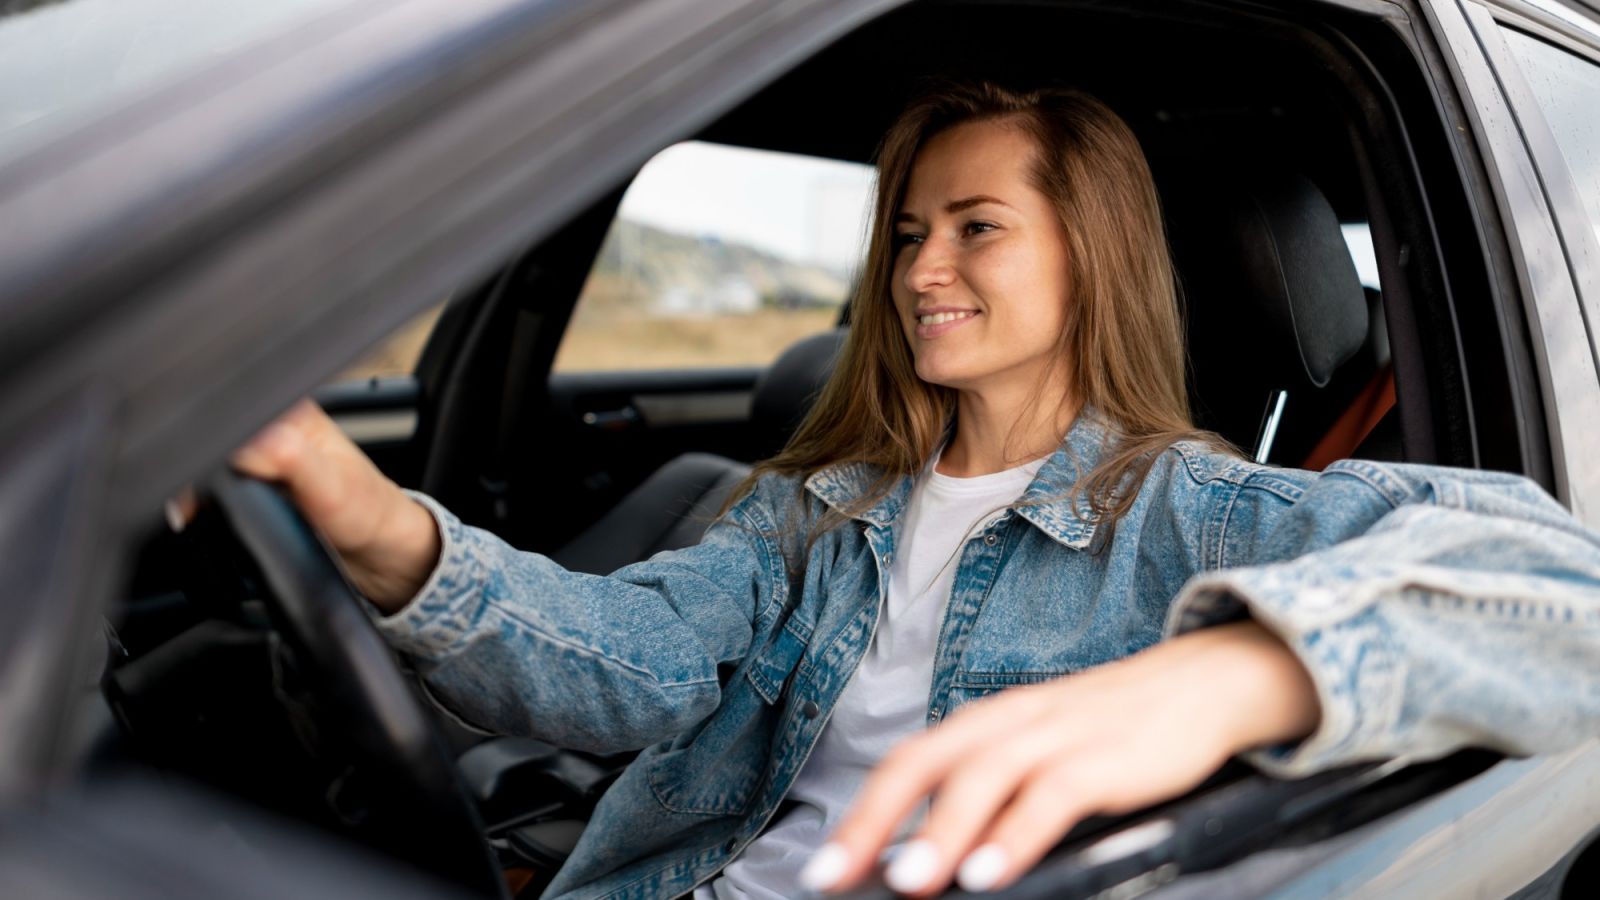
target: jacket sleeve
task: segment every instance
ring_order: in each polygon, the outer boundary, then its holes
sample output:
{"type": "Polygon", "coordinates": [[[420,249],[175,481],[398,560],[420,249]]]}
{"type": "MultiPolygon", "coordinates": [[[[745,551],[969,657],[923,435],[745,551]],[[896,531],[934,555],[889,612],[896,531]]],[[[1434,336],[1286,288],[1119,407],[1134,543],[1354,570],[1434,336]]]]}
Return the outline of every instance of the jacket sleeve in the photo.
{"type": "Polygon", "coordinates": [[[1438,757],[1470,744],[1520,755],[1564,749],[1600,734],[1600,537],[1585,529],[1537,486],[1521,477],[1476,471],[1344,461],[1318,476],[1262,469],[1236,484],[1217,520],[1226,523],[1217,545],[1222,569],[1192,578],[1172,605],[1165,630],[1172,635],[1248,614],[1287,643],[1310,674],[1322,705],[1321,725],[1300,743],[1252,753],[1249,760],[1276,775],[1297,776],[1362,759],[1438,757]]]}
{"type": "Polygon", "coordinates": [[[419,594],[402,610],[377,622],[392,646],[411,657],[433,697],[470,724],[493,732],[534,736],[564,747],[602,752],[636,749],[678,734],[710,714],[721,700],[719,673],[732,668],[748,651],[758,613],[787,589],[783,559],[766,512],[752,494],[714,523],[698,546],[660,554],[604,577],[567,571],[543,555],[516,550],[489,532],[469,527],[429,497],[411,495],[434,515],[442,542],[440,561],[419,594]]]}

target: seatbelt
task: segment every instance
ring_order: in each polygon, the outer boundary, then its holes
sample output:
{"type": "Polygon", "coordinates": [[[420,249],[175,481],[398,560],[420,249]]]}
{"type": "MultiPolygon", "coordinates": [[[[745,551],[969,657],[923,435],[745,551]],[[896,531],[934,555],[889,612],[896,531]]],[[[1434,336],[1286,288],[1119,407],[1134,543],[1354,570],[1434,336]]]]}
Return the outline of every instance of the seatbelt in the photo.
{"type": "Polygon", "coordinates": [[[486,464],[480,476],[480,484],[490,499],[490,512],[497,523],[509,522],[509,478],[529,376],[528,360],[544,319],[543,314],[521,308],[517,312],[506,360],[507,371],[502,391],[500,407],[494,438],[486,464]]]}
{"type": "Polygon", "coordinates": [[[1394,368],[1391,364],[1385,364],[1354,399],[1307,456],[1300,467],[1318,472],[1333,462],[1350,456],[1396,404],[1394,368]]]}

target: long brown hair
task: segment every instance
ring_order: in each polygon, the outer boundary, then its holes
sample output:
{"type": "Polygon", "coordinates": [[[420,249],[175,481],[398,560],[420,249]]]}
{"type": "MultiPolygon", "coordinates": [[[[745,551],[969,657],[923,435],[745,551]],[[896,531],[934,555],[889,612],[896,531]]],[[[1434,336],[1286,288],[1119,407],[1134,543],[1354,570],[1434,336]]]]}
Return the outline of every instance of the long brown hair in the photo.
{"type": "MultiPolygon", "coordinates": [[[[918,151],[935,135],[962,123],[1001,119],[1023,128],[1036,144],[1033,183],[1054,205],[1064,231],[1070,268],[1067,322],[1059,340],[1074,400],[1097,411],[1111,437],[1099,464],[1079,482],[1088,495],[1092,514],[1112,525],[1129,508],[1155,456],[1176,441],[1190,437],[1220,444],[1220,438],[1194,429],[1185,384],[1184,330],[1157,192],[1146,160],[1131,129],[1103,103],[1079,90],[1056,88],[1018,92],[985,82],[944,82],[915,98],[886,132],[877,154],[877,188],[866,262],[850,303],[851,327],[834,370],[806,418],[780,453],[761,463],[732,497],[743,497],[766,472],[805,476],[832,463],[868,463],[881,473],[851,513],[871,508],[904,476],[918,472],[946,435],[956,411],[956,391],[920,380],[891,297],[895,250],[894,225],[918,151]]],[[[836,513],[823,519],[813,536],[843,521],[836,513]]]]}

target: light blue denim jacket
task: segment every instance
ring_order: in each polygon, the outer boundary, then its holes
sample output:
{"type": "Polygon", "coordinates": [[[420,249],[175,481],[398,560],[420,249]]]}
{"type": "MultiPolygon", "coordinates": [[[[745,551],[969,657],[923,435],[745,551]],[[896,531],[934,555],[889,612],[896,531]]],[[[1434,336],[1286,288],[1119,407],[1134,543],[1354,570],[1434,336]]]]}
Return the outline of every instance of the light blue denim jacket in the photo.
{"type": "MultiPolygon", "coordinates": [[[[1318,473],[1262,467],[1197,445],[1178,444],[1157,458],[1131,509],[1114,529],[1098,527],[1070,486],[1100,458],[1104,428],[1082,416],[1017,504],[964,545],[938,644],[926,720],[934,724],[958,706],[1010,686],[1057,678],[1139,651],[1168,636],[1249,613],[1284,639],[1312,675],[1323,707],[1319,730],[1296,746],[1255,754],[1252,761],[1282,775],[1300,774],[1365,758],[1436,756],[1470,743],[1522,754],[1567,747],[1600,732],[1600,541],[1530,481],[1503,474],[1347,460],[1318,473]]],[[[573,573],[468,526],[425,497],[444,538],[441,562],[416,600],[380,625],[397,648],[415,657],[433,694],[467,721],[497,732],[532,735],[562,746],[599,751],[645,748],[608,793],[548,897],[674,897],[709,878],[767,826],[875,633],[910,477],[874,506],[805,549],[808,527],[825,505],[844,512],[874,479],[863,465],[826,468],[805,480],[767,476],[692,548],[661,554],[605,577],[573,573]]]]}

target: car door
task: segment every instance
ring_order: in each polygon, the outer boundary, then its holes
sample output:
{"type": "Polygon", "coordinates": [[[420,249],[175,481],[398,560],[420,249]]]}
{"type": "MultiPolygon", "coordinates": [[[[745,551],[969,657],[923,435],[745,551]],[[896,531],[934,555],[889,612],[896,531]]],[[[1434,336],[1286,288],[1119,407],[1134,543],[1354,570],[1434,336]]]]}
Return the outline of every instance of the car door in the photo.
{"type": "MultiPolygon", "coordinates": [[[[1591,161],[1600,146],[1582,125],[1600,98],[1599,30],[1586,14],[1551,4],[1425,3],[1420,9],[1450,60],[1450,80],[1467,105],[1458,132],[1459,160],[1481,155],[1487,167],[1482,182],[1464,165],[1454,177],[1480,196],[1480,212],[1508,243],[1484,235],[1484,265],[1508,280],[1506,296],[1526,319],[1537,377],[1521,390],[1532,390],[1542,414],[1525,405],[1518,426],[1545,433],[1550,458],[1548,487],[1582,520],[1593,526],[1600,497],[1593,460],[1600,459],[1594,417],[1600,394],[1595,362],[1595,212],[1600,190],[1591,161]],[[1528,85],[1533,77],[1546,79],[1538,91],[1528,85]]],[[[1460,896],[1577,897],[1592,894],[1600,851],[1595,839],[1600,809],[1591,786],[1600,770],[1600,750],[1592,743],[1565,754],[1499,762],[1488,771],[1356,833],[1300,852],[1307,865],[1272,886],[1278,895],[1460,896]]],[[[1206,880],[1154,893],[1169,897],[1204,896],[1206,880]]],[[[1485,447],[1507,428],[1482,415],[1477,426],[1485,447]]],[[[1262,872],[1258,860],[1234,868],[1262,872]]]]}
{"type": "MultiPolygon", "coordinates": [[[[23,596],[0,605],[0,631],[13,638],[0,668],[7,690],[0,702],[0,787],[8,798],[24,788],[71,779],[80,756],[72,713],[83,701],[81,672],[103,649],[92,625],[165,498],[199,476],[270,416],[345,366],[350,349],[405,322],[532,241],[638,166],[648,151],[693,128],[709,111],[753,88],[790,59],[884,3],[657,0],[594,3],[473,0],[453,3],[336,1],[262,40],[227,47],[200,65],[142,85],[1,159],[0,163],[0,459],[4,459],[0,534],[8,535],[0,569],[23,596]]],[[[412,405],[411,385],[350,400],[344,410],[369,413],[412,405]]]]}

